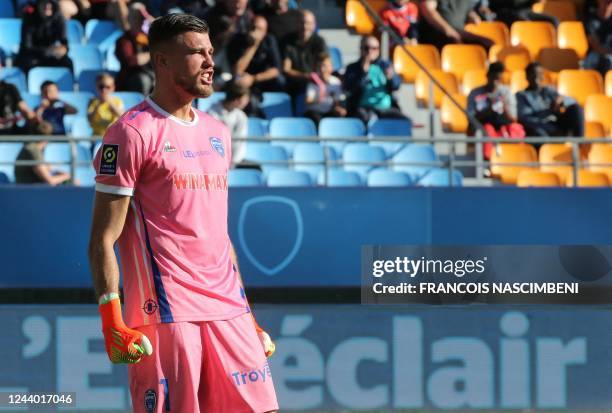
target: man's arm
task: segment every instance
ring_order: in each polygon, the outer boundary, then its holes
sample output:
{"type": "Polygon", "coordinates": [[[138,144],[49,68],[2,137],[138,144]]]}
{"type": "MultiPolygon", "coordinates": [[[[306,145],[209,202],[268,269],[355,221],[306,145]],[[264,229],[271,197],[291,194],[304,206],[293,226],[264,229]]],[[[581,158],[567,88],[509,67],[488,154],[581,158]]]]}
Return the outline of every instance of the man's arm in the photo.
{"type": "Polygon", "coordinates": [[[423,17],[429,24],[439,31],[443,33],[450,38],[458,42],[462,41],[461,40],[461,36],[440,14],[437,10],[437,1],[433,0],[426,0],[421,2],[420,10],[423,17]]]}

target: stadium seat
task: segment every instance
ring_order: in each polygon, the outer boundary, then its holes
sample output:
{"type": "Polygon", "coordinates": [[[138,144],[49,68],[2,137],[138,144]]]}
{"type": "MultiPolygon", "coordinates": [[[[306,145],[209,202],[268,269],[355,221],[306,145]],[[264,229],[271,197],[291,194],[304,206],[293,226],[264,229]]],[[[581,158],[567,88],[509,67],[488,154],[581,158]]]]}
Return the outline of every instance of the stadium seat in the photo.
{"type": "Polygon", "coordinates": [[[463,79],[462,86],[462,93],[467,96],[474,89],[481,86],[485,85],[487,82],[487,76],[486,69],[472,69],[465,72],[463,79]]]}
{"type": "Polygon", "coordinates": [[[573,146],[561,143],[548,143],[541,146],[539,150],[539,154],[540,170],[544,172],[551,172],[557,174],[562,185],[565,184],[568,173],[572,171],[573,167],[570,165],[553,165],[556,163],[573,163],[572,147],[573,146]]]}
{"type": "MultiPolygon", "coordinates": [[[[514,94],[527,88],[528,82],[526,78],[526,74],[524,70],[517,70],[511,73],[511,77],[510,88],[512,93],[514,94]]],[[[556,84],[555,80],[550,72],[544,69],[543,84],[549,86],[556,88],[556,84]]]]}
{"type": "Polygon", "coordinates": [[[344,169],[348,171],[352,171],[358,173],[362,181],[365,182],[369,171],[374,168],[382,167],[386,157],[383,149],[377,146],[373,146],[366,143],[350,143],[345,146],[343,153],[344,169]]]}
{"type": "Polygon", "coordinates": [[[17,18],[0,18],[0,33],[2,34],[0,37],[0,47],[5,53],[9,57],[17,54],[21,40],[21,30],[22,20],[17,18]]]}
{"type": "Polygon", "coordinates": [[[446,186],[461,187],[463,184],[463,176],[460,171],[456,170],[452,170],[452,179],[449,175],[449,170],[444,168],[436,168],[429,171],[418,181],[418,185],[423,186],[446,186]]]}
{"type": "MultiPolygon", "coordinates": [[[[348,28],[353,30],[355,33],[363,35],[373,33],[376,28],[376,25],[374,21],[367,12],[364,6],[357,0],[347,0],[345,8],[345,21],[348,28]]],[[[375,12],[377,13],[385,6],[385,1],[368,0],[368,4],[373,7],[375,12]]]]}
{"type": "Polygon", "coordinates": [[[409,142],[412,135],[412,122],[408,119],[372,119],[368,125],[368,136],[370,139],[370,144],[373,145],[382,147],[387,157],[391,157],[404,147],[409,142]],[[376,137],[400,137],[404,138],[406,142],[394,142],[374,141],[370,138],[378,138],[376,137]]]}
{"type": "Polygon", "coordinates": [[[250,137],[264,137],[268,136],[268,129],[269,121],[260,118],[254,117],[249,117],[247,127],[247,135],[250,137]]]}
{"type": "MultiPolygon", "coordinates": [[[[316,182],[319,175],[325,169],[326,155],[326,148],[318,143],[314,142],[304,142],[296,145],[293,153],[294,169],[298,171],[302,171],[309,174],[313,182],[316,182]]],[[[332,167],[336,159],[334,151],[327,151],[327,158],[329,166],[332,167]]]]}
{"type": "MultiPolygon", "coordinates": [[[[330,118],[321,119],[318,130],[318,135],[324,140],[338,138],[345,138],[348,140],[366,136],[366,127],[360,119],[354,118],[330,118]]],[[[334,141],[326,142],[325,145],[333,148],[338,153],[342,153],[343,149],[345,146],[346,142],[336,140],[334,141]]]]}
{"type": "Polygon", "coordinates": [[[292,170],[281,170],[278,169],[269,171],[267,178],[267,186],[272,187],[307,187],[313,185],[309,174],[305,172],[292,170]]]}
{"type": "Polygon", "coordinates": [[[531,57],[528,50],[522,46],[508,46],[501,48],[494,46],[489,50],[489,61],[494,62],[499,61],[503,63],[506,71],[511,72],[518,70],[524,70],[531,61],[531,57]]]}
{"type": "MultiPolygon", "coordinates": [[[[414,83],[417,75],[421,70],[406,53],[402,48],[403,47],[396,46],[393,52],[393,59],[394,69],[402,78],[404,83],[414,83]]],[[[406,49],[423,65],[428,69],[441,69],[441,60],[439,52],[435,46],[426,44],[421,44],[417,45],[405,45],[406,49]]]]}
{"type": "Polygon", "coordinates": [[[134,106],[139,104],[145,99],[144,95],[138,92],[115,92],[114,95],[120,98],[124,105],[125,110],[127,110],[134,106]]]}
{"type": "Polygon", "coordinates": [[[596,172],[600,172],[605,173],[610,181],[612,182],[612,145],[608,144],[593,144],[590,151],[588,155],[589,170],[596,172]],[[603,165],[605,164],[611,164],[609,165],[603,165]]]}
{"type": "Polygon", "coordinates": [[[533,4],[532,9],[534,12],[539,13],[550,15],[556,17],[560,22],[569,21],[573,21],[577,19],[576,11],[576,7],[574,3],[570,1],[558,0],[544,0],[537,3],[533,4]]]}
{"type": "Polygon", "coordinates": [[[271,119],[277,117],[289,117],[293,116],[291,98],[289,95],[283,92],[264,92],[260,108],[264,113],[267,119],[271,119]]]}
{"type": "Polygon", "coordinates": [[[211,107],[215,104],[225,99],[227,93],[223,92],[215,92],[207,98],[197,98],[197,108],[202,111],[206,112],[211,107]]]}
{"type": "Polygon", "coordinates": [[[77,82],[79,91],[84,92],[96,93],[96,78],[101,71],[99,70],[82,70],[78,77],[77,82]]]}
{"type": "Polygon", "coordinates": [[[113,43],[104,53],[104,64],[107,70],[110,70],[119,72],[121,68],[121,64],[115,53],[115,46],[113,43]]]}
{"type": "Polygon", "coordinates": [[[585,137],[593,139],[594,138],[601,138],[606,137],[605,129],[602,123],[600,122],[589,121],[585,121],[585,137]]]}
{"type": "Polygon", "coordinates": [[[612,97],[612,70],[608,70],[605,76],[605,85],[606,95],[612,97]]]}
{"type": "Polygon", "coordinates": [[[558,72],[567,69],[579,69],[579,59],[576,53],[573,49],[547,48],[541,49],[537,60],[539,61],[543,68],[552,72],[558,72]]]}
{"type": "Polygon", "coordinates": [[[13,6],[13,2],[10,0],[0,0],[0,18],[11,18],[15,17],[15,11],[13,6]]]}
{"type": "Polygon", "coordinates": [[[109,20],[104,20],[92,19],[88,20],[85,26],[85,31],[86,43],[90,45],[97,45],[101,43],[119,29],[113,21],[109,20]]]}
{"type": "Polygon", "coordinates": [[[441,60],[442,68],[445,72],[454,73],[460,83],[462,82],[465,72],[469,70],[486,70],[487,64],[487,57],[485,49],[481,45],[459,44],[450,44],[443,47],[441,54],[441,60]]]}
{"type": "MultiPolygon", "coordinates": [[[[66,142],[49,142],[44,151],[44,159],[48,162],[61,162],[62,164],[51,165],[51,169],[58,170],[66,172],[70,172],[70,163],[72,159],[70,144],[66,142]]],[[[91,156],[87,150],[81,145],[76,145],[77,153],[76,160],[86,161],[91,160],[91,156]]]]}
{"type": "Polygon", "coordinates": [[[561,182],[557,174],[550,172],[546,172],[535,170],[521,170],[518,175],[517,180],[517,187],[557,187],[561,186],[561,182]]]}
{"type": "Polygon", "coordinates": [[[88,106],[90,101],[94,98],[94,94],[90,92],[60,92],[59,98],[73,106],[77,109],[77,114],[85,116],[87,115],[88,106]]]}
{"type": "Polygon", "coordinates": [[[338,47],[330,46],[328,49],[332,62],[333,70],[336,72],[342,71],[343,67],[344,67],[343,63],[342,54],[339,48],[338,47]]]}
{"type": "Polygon", "coordinates": [[[261,164],[262,171],[265,176],[269,170],[278,169],[288,170],[288,157],[284,148],[279,146],[264,143],[260,145],[247,145],[245,156],[245,160],[261,164]]]}
{"type": "MultiPolygon", "coordinates": [[[[443,96],[440,111],[440,117],[443,130],[448,133],[466,133],[468,129],[469,123],[467,116],[455,105],[447,95],[443,96]]],[[[453,98],[465,109],[467,108],[467,96],[460,94],[452,94],[453,98]]]]}
{"type": "Polygon", "coordinates": [[[75,19],[70,19],[66,21],[66,29],[69,48],[71,48],[75,45],[80,45],[83,43],[84,35],[84,29],[80,21],[75,19]]]}
{"type": "Polygon", "coordinates": [[[33,110],[39,106],[41,101],[41,98],[39,93],[34,94],[32,93],[24,92],[20,92],[21,96],[24,101],[25,101],[29,108],[33,110]]]}
{"type": "Polygon", "coordinates": [[[575,99],[581,106],[585,105],[587,97],[592,94],[600,94],[604,93],[603,81],[600,73],[594,70],[563,70],[559,73],[558,82],[558,92],[562,95],[570,96],[575,99]]]}
{"type": "Polygon", "coordinates": [[[412,185],[413,183],[409,175],[403,172],[381,168],[377,168],[370,171],[367,176],[367,186],[372,187],[407,187],[412,185]]]}
{"type": "Polygon", "coordinates": [[[0,172],[0,184],[9,184],[11,183],[9,178],[4,172],[0,172]]]}
{"type": "Polygon", "coordinates": [[[5,67],[0,69],[0,79],[8,83],[15,85],[20,92],[27,91],[26,79],[25,75],[21,69],[17,67],[5,67]]]}
{"type": "Polygon", "coordinates": [[[557,35],[558,45],[560,48],[573,49],[577,54],[580,59],[584,59],[589,49],[588,40],[585,31],[583,23],[579,21],[565,21],[560,23],[557,29],[557,35]]]}
{"type": "Polygon", "coordinates": [[[319,174],[318,181],[318,185],[325,185],[329,187],[359,187],[364,185],[360,177],[356,172],[339,169],[328,169],[327,172],[324,171],[319,174]]]}
{"type": "Polygon", "coordinates": [[[538,57],[539,53],[542,48],[553,47],[557,46],[555,28],[551,23],[539,21],[517,21],[511,25],[511,44],[515,46],[521,45],[528,49],[532,60],[534,60],[538,57]]]}
{"type": "Polygon", "coordinates": [[[8,178],[10,182],[15,182],[14,169],[14,164],[4,163],[5,162],[14,162],[16,159],[24,144],[17,142],[0,142],[0,172],[5,174],[8,178]]]}
{"type": "Polygon", "coordinates": [[[317,133],[315,122],[308,118],[286,117],[278,117],[270,120],[269,129],[270,137],[275,139],[271,142],[284,148],[289,156],[292,157],[294,148],[301,141],[291,138],[309,138],[316,137],[317,133]],[[285,139],[281,140],[280,138],[289,138],[289,140],[285,139]]]}
{"type": "MultiPolygon", "coordinates": [[[[429,103],[430,79],[425,72],[421,71],[417,75],[415,86],[415,94],[418,104],[422,107],[428,107],[429,103]]],[[[454,74],[445,72],[441,70],[432,70],[431,73],[434,78],[446,89],[448,93],[454,94],[459,92],[458,82],[454,74]]],[[[434,91],[433,102],[435,107],[439,108],[444,94],[438,87],[434,85],[434,91]]]]}
{"type": "Polygon", "coordinates": [[[408,145],[393,157],[391,161],[391,165],[393,170],[405,172],[410,176],[413,181],[417,181],[432,169],[438,167],[438,158],[433,146],[426,144],[417,144],[413,143],[408,145]]]}
{"type": "Polygon", "coordinates": [[[608,135],[612,132],[612,97],[609,97],[603,94],[595,94],[587,96],[584,113],[586,122],[599,122],[603,125],[605,134],[608,135]]]}
{"type": "Polygon", "coordinates": [[[92,165],[86,166],[77,166],[75,170],[75,178],[77,183],[78,181],[78,186],[87,187],[91,187],[95,186],[95,182],[96,172],[92,165]]]}
{"type": "Polygon", "coordinates": [[[228,183],[229,187],[260,187],[264,185],[262,174],[259,170],[253,169],[231,169],[228,173],[228,183]]]}
{"type": "Polygon", "coordinates": [[[81,72],[85,70],[103,70],[103,60],[102,55],[95,45],[75,45],[70,46],[68,54],[71,59],[72,59],[74,71],[74,75],[77,79],[81,72]]]}
{"type": "Polygon", "coordinates": [[[477,24],[471,23],[466,24],[464,28],[466,31],[480,36],[488,38],[493,41],[495,45],[506,46],[510,44],[509,30],[505,23],[498,21],[483,21],[477,24]]]}
{"type": "MultiPolygon", "coordinates": [[[[583,169],[579,169],[578,172],[578,187],[607,187],[610,185],[610,181],[608,177],[605,173],[600,172],[596,172],[583,169]]],[[[574,187],[574,175],[570,172],[567,177],[566,182],[567,187],[574,187]]]]}
{"type": "Polygon", "coordinates": [[[507,184],[516,184],[519,173],[523,170],[537,170],[537,166],[521,165],[499,165],[505,163],[537,163],[538,159],[536,150],[533,146],[525,143],[499,143],[491,152],[490,169],[493,176],[500,178],[501,182],[507,184]]]}
{"type": "Polygon", "coordinates": [[[35,67],[28,73],[28,92],[35,94],[39,94],[41,85],[44,81],[49,80],[53,81],[57,84],[60,91],[73,91],[73,77],[69,69],[64,67],[35,67]]]}
{"type": "Polygon", "coordinates": [[[70,130],[70,135],[77,137],[89,137],[93,136],[93,131],[88,120],[86,116],[76,116],[72,122],[70,130]]]}
{"type": "Polygon", "coordinates": [[[115,46],[117,41],[123,34],[122,30],[117,29],[105,37],[101,42],[97,44],[97,46],[101,53],[105,56],[107,56],[107,53],[112,49],[114,55],[115,46]]]}

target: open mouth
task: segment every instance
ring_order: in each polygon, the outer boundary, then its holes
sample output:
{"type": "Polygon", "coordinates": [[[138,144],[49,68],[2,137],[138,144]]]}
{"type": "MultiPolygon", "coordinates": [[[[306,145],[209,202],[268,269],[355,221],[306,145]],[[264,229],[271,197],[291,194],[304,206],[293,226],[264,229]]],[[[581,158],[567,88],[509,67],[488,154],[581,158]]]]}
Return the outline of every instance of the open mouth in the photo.
{"type": "Polygon", "coordinates": [[[207,71],[202,74],[201,77],[202,82],[206,84],[207,85],[212,85],[213,81],[213,77],[214,71],[212,70],[208,71],[207,71]]]}

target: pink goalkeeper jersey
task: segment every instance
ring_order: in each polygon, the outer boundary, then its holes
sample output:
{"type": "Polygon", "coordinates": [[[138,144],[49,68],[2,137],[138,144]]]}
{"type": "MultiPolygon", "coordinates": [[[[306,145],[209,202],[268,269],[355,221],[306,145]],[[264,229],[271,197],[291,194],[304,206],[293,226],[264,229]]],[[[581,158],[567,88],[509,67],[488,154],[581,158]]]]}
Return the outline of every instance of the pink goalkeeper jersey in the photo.
{"type": "Polygon", "coordinates": [[[140,104],[130,109],[108,129],[94,161],[96,172],[96,191],[132,196],[124,228],[118,242],[123,278],[126,323],[132,327],[161,322],[221,320],[233,318],[248,311],[248,305],[230,257],[230,241],[227,228],[228,200],[227,174],[231,160],[231,146],[230,135],[225,125],[201,111],[193,110],[193,121],[187,122],[170,115],[148,98],[140,104]]]}

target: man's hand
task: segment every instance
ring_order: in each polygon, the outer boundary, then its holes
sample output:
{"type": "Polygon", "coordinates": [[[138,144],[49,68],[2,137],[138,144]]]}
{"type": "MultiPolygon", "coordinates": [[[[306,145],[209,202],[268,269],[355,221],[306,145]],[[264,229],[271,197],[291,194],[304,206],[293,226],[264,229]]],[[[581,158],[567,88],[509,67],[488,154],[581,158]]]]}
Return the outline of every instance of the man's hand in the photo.
{"type": "Polygon", "coordinates": [[[457,43],[461,43],[462,39],[460,33],[452,27],[449,25],[445,30],[445,35],[450,38],[453,42],[457,43]]]}
{"type": "Polygon", "coordinates": [[[274,354],[275,350],[275,345],[268,333],[265,332],[257,323],[253,318],[255,324],[256,330],[261,343],[262,343],[266,357],[270,357],[274,354]]]}

